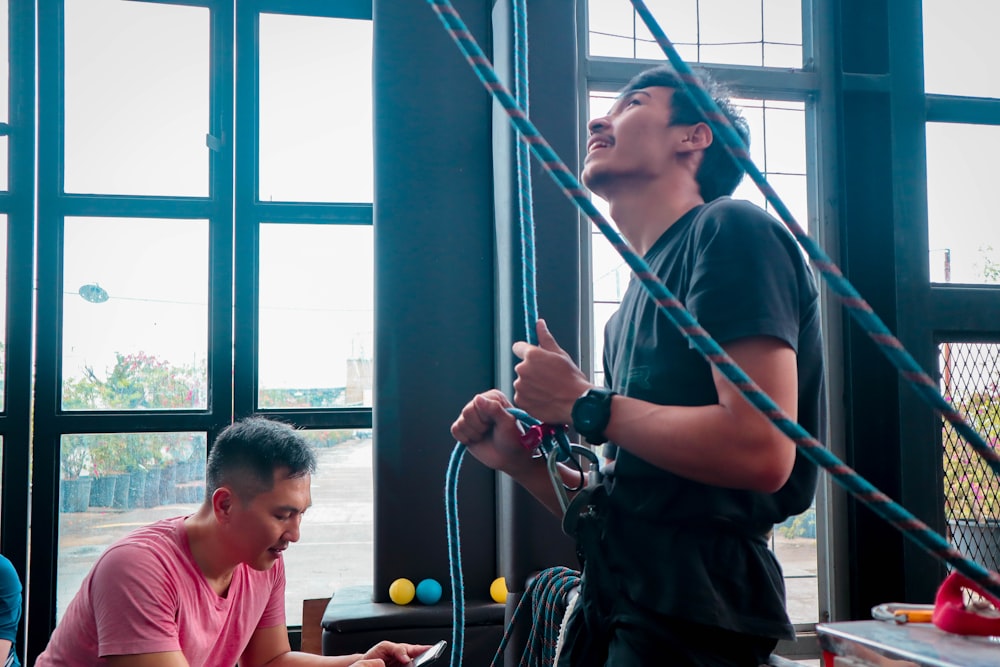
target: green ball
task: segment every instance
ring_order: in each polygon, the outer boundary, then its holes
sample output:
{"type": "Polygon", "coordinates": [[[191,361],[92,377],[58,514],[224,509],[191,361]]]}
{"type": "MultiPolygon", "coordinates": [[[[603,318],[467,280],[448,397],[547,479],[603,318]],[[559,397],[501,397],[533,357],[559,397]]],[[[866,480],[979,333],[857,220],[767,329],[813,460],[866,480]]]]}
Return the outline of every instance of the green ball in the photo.
{"type": "Polygon", "coordinates": [[[415,593],[415,585],[408,579],[404,578],[400,578],[393,581],[389,588],[389,597],[396,605],[407,605],[414,599],[415,593]]]}

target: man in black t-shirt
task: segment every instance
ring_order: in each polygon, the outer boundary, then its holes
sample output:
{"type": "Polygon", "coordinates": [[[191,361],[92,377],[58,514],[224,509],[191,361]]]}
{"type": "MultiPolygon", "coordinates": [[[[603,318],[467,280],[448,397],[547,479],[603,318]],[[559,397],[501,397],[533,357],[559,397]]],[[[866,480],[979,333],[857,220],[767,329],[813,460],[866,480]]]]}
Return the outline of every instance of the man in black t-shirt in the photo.
{"type": "MultiPolygon", "coordinates": [[[[564,522],[578,542],[584,564],[580,599],[567,624],[559,667],[721,665],[754,667],[765,662],[778,639],[795,636],[784,608],[783,574],[765,539],[772,526],[810,506],[816,486],[816,468],[797,453],[795,445],[744,399],[738,389],[695,352],[634,278],[605,331],[604,368],[607,388],[594,387],[539,321],[537,346],[518,341],[514,404],[546,423],[571,423],[592,444],[608,443],[604,454],[613,461],[601,486],[586,490],[585,509],[564,522]]],[[[813,434],[822,435],[826,423],[818,293],[810,270],[790,233],[760,208],[729,198],[743,174],[682,91],[675,71],[664,65],[642,73],[630,82],[606,116],[592,120],[582,181],[610,204],[610,215],[633,248],[737,364],[792,418],[813,434]]],[[[473,398],[453,425],[452,433],[480,462],[510,475],[557,515],[562,513],[545,467],[522,448],[507,398],[495,389],[473,398]]],[[[715,95],[725,114],[746,139],[746,124],[723,96],[715,95]]],[[[567,484],[575,483],[575,473],[561,469],[567,484]]]]}

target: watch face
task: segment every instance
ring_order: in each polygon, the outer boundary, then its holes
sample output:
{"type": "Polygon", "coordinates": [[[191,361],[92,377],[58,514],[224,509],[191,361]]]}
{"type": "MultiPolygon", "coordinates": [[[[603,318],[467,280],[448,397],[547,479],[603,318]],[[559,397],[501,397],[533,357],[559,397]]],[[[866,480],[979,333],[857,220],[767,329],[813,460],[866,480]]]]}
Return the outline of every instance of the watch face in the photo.
{"type": "Polygon", "coordinates": [[[602,406],[600,401],[591,397],[587,397],[579,402],[577,406],[577,413],[573,416],[578,430],[583,431],[590,431],[599,425],[602,420],[602,406]]]}
{"type": "Polygon", "coordinates": [[[591,444],[599,444],[605,441],[604,431],[610,418],[610,402],[613,392],[597,389],[592,389],[575,401],[571,414],[574,428],[591,444]]]}

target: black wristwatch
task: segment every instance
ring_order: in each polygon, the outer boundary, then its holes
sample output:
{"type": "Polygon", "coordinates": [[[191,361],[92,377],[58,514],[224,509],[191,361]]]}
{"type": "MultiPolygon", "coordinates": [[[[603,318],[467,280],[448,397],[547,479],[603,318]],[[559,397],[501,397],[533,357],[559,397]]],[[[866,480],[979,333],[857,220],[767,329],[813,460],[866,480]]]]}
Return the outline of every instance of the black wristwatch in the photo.
{"type": "Polygon", "coordinates": [[[604,433],[610,420],[611,414],[611,401],[616,392],[603,388],[591,388],[574,402],[571,413],[574,429],[591,444],[596,445],[604,443],[607,439],[604,433]]]}

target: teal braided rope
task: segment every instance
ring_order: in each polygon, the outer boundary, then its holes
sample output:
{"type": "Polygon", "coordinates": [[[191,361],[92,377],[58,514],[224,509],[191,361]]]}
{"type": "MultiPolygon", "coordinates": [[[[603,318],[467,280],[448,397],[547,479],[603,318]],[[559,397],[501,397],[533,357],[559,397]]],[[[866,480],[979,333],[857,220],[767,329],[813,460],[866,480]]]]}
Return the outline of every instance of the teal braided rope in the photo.
{"type": "MultiPolygon", "coordinates": [[[[537,344],[537,333],[535,329],[537,318],[537,302],[535,264],[535,245],[530,151],[527,145],[520,141],[516,141],[516,166],[519,197],[519,224],[521,233],[522,255],[522,281],[525,333],[525,339],[532,344],[537,344]]],[[[513,0],[512,4],[514,31],[514,96],[520,107],[528,114],[529,106],[529,74],[527,17],[526,0],[513,0]]]]}
{"type": "Polygon", "coordinates": [[[647,265],[608,222],[589,199],[578,181],[521,110],[498,78],[490,63],[448,0],[428,0],[448,32],[486,88],[504,108],[512,122],[546,170],[564,192],[591,220],[619,253],[666,316],[705,358],[738,387],[743,395],[795,443],[804,456],[829,472],[836,481],[872,510],[937,559],[946,562],[993,594],[1000,596],[1000,574],[989,571],[964,556],[910,512],[896,503],[840,460],[779,408],[731,359],[664,285],[658,281],[647,265]]]}
{"type": "Polygon", "coordinates": [[[446,475],[445,492],[445,502],[450,575],[451,582],[453,619],[452,628],[452,646],[450,663],[451,667],[461,666],[464,646],[465,614],[464,602],[465,598],[461,559],[457,493],[459,470],[467,449],[462,443],[457,443],[450,458],[446,475]]]}
{"type": "Polygon", "coordinates": [[[928,376],[833,262],[796,221],[790,211],[751,159],[745,145],[727,118],[704,88],[703,84],[679,55],[642,0],[630,0],[678,74],[687,93],[711,125],[715,134],[735,160],[740,163],[825,278],[844,306],[899,371],[901,375],[925,401],[940,412],[987,463],[996,475],[1000,475],[1000,454],[988,445],[982,437],[948,401],[941,393],[935,382],[928,376]]]}
{"type": "Polygon", "coordinates": [[[563,566],[558,566],[544,570],[531,580],[525,592],[519,601],[505,630],[503,637],[491,663],[491,667],[498,667],[511,637],[515,626],[524,619],[530,603],[532,615],[531,629],[518,667],[551,667],[554,660],[560,630],[567,605],[566,601],[569,593],[580,581],[579,572],[563,566]]]}

